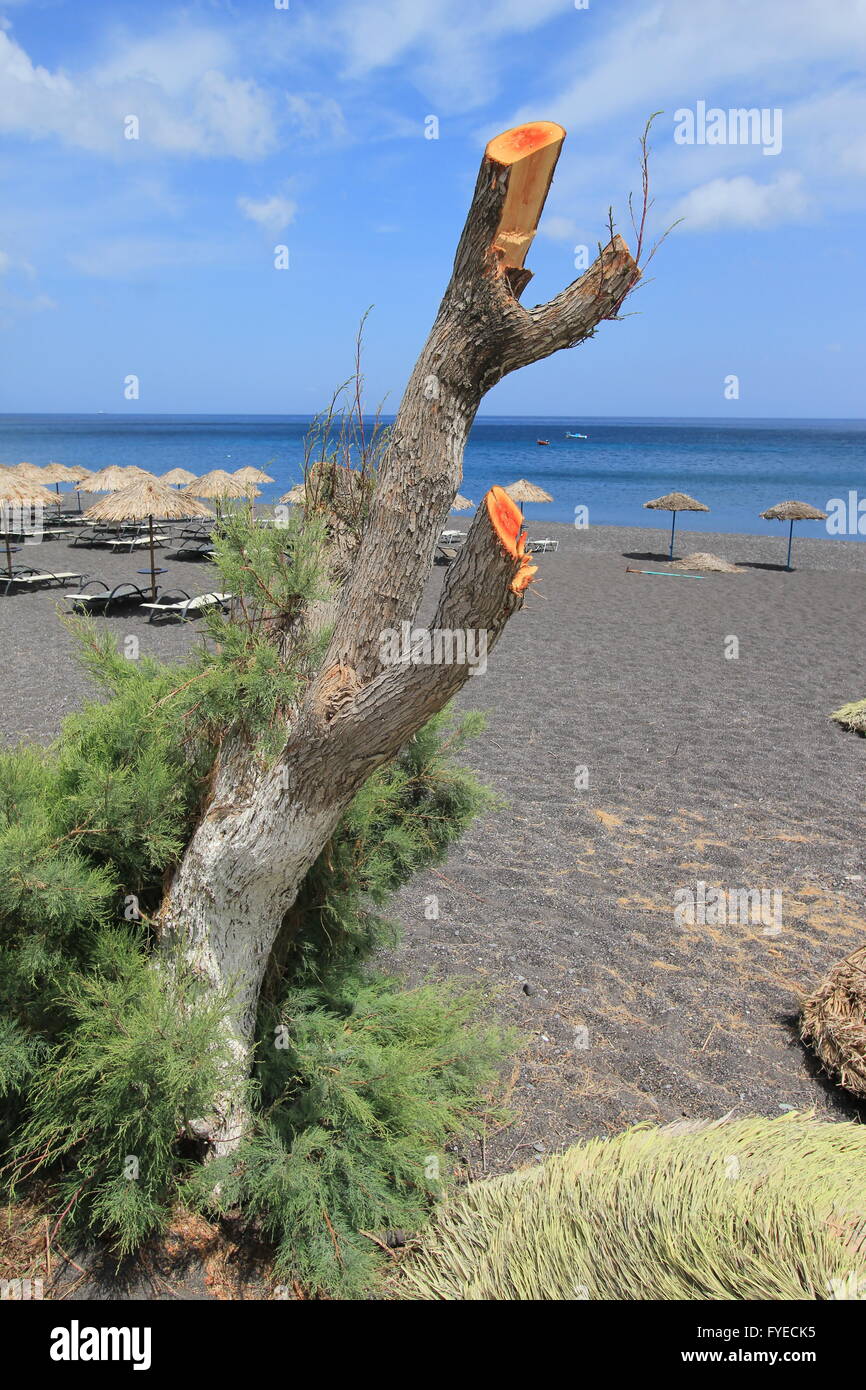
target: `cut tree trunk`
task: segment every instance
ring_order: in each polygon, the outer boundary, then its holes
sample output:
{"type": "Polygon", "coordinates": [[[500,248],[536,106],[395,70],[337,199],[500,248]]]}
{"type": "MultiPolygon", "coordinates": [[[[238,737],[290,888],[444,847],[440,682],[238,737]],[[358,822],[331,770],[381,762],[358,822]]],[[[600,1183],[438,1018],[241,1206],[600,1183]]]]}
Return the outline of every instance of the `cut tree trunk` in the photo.
{"type": "MultiPolygon", "coordinates": [[[[237,736],[228,738],[219,752],[210,801],[167,892],[159,916],[160,941],[167,961],[178,951],[208,988],[231,993],[225,1027],[238,1072],[197,1130],[218,1154],[233,1151],[249,1124],[243,1084],[251,1065],[258,999],[270,953],[305,875],[330,838],[355,794],[374,771],[395,756],[422,724],[453,697],[472,672],[470,662],[383,664],[382,634],[414,620],[439,534],[461,480],[464,445],[481,398],[503,375],[589,337],[601,321],[614,315],[640,273],[621,237],[615,236],[583,276],[550,302],[526,311],[518,300],[531,275],[524,267],[564,137],[562,127],[542,121],[511,130],[489,142],[452,271],[436,320],[406,388],[376,482],[369,516],[336,605],[333,638],[320,671],[286,724],[286,745],[276,765],[263,770],[237,736]]],[[[465,544],[446,576],[433,628],[454,633],[485,633],[489,653],[535,574],[522,548],[520,511],[500,489],[493,489],[476,515],[465,544]]]]}

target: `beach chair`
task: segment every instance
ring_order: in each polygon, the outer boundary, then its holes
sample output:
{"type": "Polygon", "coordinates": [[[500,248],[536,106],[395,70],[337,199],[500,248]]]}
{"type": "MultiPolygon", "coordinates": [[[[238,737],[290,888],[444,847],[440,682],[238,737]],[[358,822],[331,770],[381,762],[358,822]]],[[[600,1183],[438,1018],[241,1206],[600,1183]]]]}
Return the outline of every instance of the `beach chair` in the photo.
{"type": "Polygon", "coordinates": [[[149,610],[149,622],[153,623],[158,620],[175,619],[182,621],[187,621],[203,613],[208,609],[217,606],[226,612],[233,595],[213,593],[191,597],[184,590],[174,590],[169,593],[165,593],[157,600],[141,604],[142,609],[149,610]]]}
{"type": "Polygon", "coordinates": [[[74,594],[66,594],[74,612],[99,613],[107,614],[112,606],[137,606],[143,604],[151,591],[130,582],[122,582],[110,589],[106,582],[98,579],[86,579],[86,589],[74,594]]]}
{"type": "Polygon", "coordinates": [[[212,558],[214,551],[213,543],[207,536],[195,539],[181,540],[176,549],[170,552],[170,558],[193,561],[212,558]]]}
{"type": "MultiPolygon", "coordinates": [[[[122,536],[105,541],[108,548],[115,552],[125,548],[130,554],[135,549],[143,546],[149,547],[151,543],[149,534],[132,533],[122,536]]],[[[165,544],[171,538],[167,535],[162,533],[153,537],[154,546],[165,544]]]]}
{"type": "Polygon", "coordinates": [[[77,572],[63,572],[37,571],[27,567],[17,567],[11,575],[4,575],[0,580],[4,587],[4,593],[30,591],[53,586],[62,587],[73,580],[81,582],[83,576],[77,572]]]}
{"type": "Polygon", "coordinates": [[[90,547],[104,544],[111,538],[112,532],[103,527],[86,526],[76,530],[70,541],[70,545],[74,547],[81,546],[86,546],[90,547]]]}
{"type": "Polygon", "coordinates": [[[526,541],[526,553],[533,553],[554,552],[558,549],[559,539],[544,538],[542,539],[531,539],[526,541]]]}
{"type": "Polygon", "coordinates": [[[437,544],[434,556],[434,564],[441,565],[451,564],[456,557],[458,552],[456,548],[439,544],[437,544]]]}

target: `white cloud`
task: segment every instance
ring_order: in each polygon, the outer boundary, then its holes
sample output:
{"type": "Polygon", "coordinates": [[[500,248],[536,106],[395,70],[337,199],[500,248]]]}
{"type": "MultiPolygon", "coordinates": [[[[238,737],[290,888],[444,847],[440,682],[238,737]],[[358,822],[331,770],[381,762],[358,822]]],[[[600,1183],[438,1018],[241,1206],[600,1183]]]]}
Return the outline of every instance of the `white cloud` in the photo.
{"type": "Polygon", "coordinates": [[[544,216],[539,226],[539,233],[553,240],[571,240],[576,236],[577,225],[573,219],[560,215],[544,216]]]}
{"type": "Polygon", "coordinates": [[[184,26],[143,42],[119,43],[107,61],[75,76],[34,64],[26,52],[6,33],[0,32],[0,131],[38,138],[57,138],[67,145],[121,155],[129,148],[123,134],[125,117],[135,114],[141,128],[136,150],[154,149],[179,155],[228,156],[252,160],[263,156],[276,146],[276,127],[270,96],[253,80],[229,75],[215,64],[233,62],[231,48],[221,36],[184,26]]]}
{"type": "Polygon", "coordinates": [[[345,138],[348,132],[346,121],[341,106],[335,99],[312,93],[306,94],[298,94],[287,93],[286,102],[291,122],[305,138],[317,138],[323,136],[335,140],[345,138]]]}
{"type": "Polygon", "coordinates": [[[803,190],[801,175],[792,172],[782,174],[767,183],[759,183],[748,175],[715,179],[694,189],[678,202],[672,213],[673,218],[684,218],[683,230],[705,230],[716,227],[765,227],[779,222],[799,220],[808,211],[809,201],[803,190]]]}
{"type": "Polygon", "coordinates": [[[281,195],[274,195],[258,201],[245,196],[240,196],[237,201],[238,206],[245,217],[255,222],[271,235],[279,235],[293,222],[297,211],[297,203],[281,195]]]}

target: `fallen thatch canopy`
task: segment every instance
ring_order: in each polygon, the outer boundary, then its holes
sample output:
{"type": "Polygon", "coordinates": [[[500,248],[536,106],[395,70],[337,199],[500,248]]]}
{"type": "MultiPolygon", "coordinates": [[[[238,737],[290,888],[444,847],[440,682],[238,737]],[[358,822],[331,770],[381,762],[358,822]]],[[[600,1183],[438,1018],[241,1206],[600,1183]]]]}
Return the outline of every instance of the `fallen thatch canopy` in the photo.
{"type": "Polygon", "coordinates": [[[827,520],[827,513],[805,502],[794,500],[787,500],[773,506],[764,511],[760,515],[762,519],[786,521],[807,520],[827,520]]]}
{"type": "Polygon", "coordinates": [[[727,573],[740,573],[744,572],[742,568],[723,558],[708,552],[694,552],[673,562],[672,569],[681,570],[727,573]]]}
{"type": "Polygon", "coordinates": [[[866,1099],[866,946],[862,946],[837,964],[803,1006],[800,1027],[801,1037],[814,1051],[827,1071],[836,1078],[839,1084],[860,1099],[866,1099]]]}
{"type": "Polygon", "coordinates": [[[750,1301],[856,1298],[866,1292],[866,1182],[866,1125],[820,1122],[807,1115],[790,1113],[778,1118],[747,1118],[658,1128],[640,1125],[608,1140],[593,1139],[517,1172],[469,1185],[440,1207],[417,1244],[402,1261],[394,1281],[397,1295],[408,1299],[476,1301],[675,1300],[750,1301]]]}
{"type": "Polygon", "coordinates": [[[554,500],[552,496],[539,486],[525,479],[519,479],[503,489],[514,501],[521,503],[530,502],[550,502],[554,500]]]}
{"type": "Polygon", "coordinates": [[[866,736],[866,698],[856,701],[847,703],[831,714],[831,718],[838,723],[845,729],[866,736]]]}
{"type": "Polygon", "coordinates": [[[649,509],[666,510],[674,512],[683,511],[709,511],[709,507],[686,494],[681,492],[672,492],[661,497],[643,503],[644,508],[649,509]]]}

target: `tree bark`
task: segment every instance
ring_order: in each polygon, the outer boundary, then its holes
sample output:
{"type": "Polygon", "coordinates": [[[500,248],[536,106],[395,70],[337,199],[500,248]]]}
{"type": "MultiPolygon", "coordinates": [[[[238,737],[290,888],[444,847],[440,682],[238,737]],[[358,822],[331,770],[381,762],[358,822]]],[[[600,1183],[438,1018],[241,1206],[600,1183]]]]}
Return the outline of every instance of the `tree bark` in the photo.
{"type": "MultiPolygon", "coordinates": [[[[560,127],[543,121],[508,132],[488,144],[448,285],[433,328],[407,385],[375,485],[371,510],[337,603],[332,643],[320,670],[287,723],[285,747],[276,765],[263,770],[236,736],[229,736],[219,751],[210,802],[167,892],[159,916],[160,943],[167,954],[179,950],[207,987],[232,993],[226,1026],[238,1073],[200,1128],[218,1154],[235,1148],[248,1123],[242,1084],[250,1068],[258,999],[269,954],[301,883],[357,791],[377,768],[394,757],[421,725],[459,690],[473,670],[470,660],[425,664],[420,644],[398,664],[382,664],[382,633],[414,620],[438,536],[460,484],[465,440],[482,396],[505,374],[591,336],[599,322],[613,315],[640,273],[621,238],[615,236],[586,274],[550,302],[527,311],[518,300],[530,277],[523,263],[542,210],[564,135],[560,127]]],[[[512,613],[521,605],[529,572],[519,539],[520,513],[496,488],[477,512],[465,545],[447,573],[433,629],[484,633],[489,653],[512,613]]]]}

